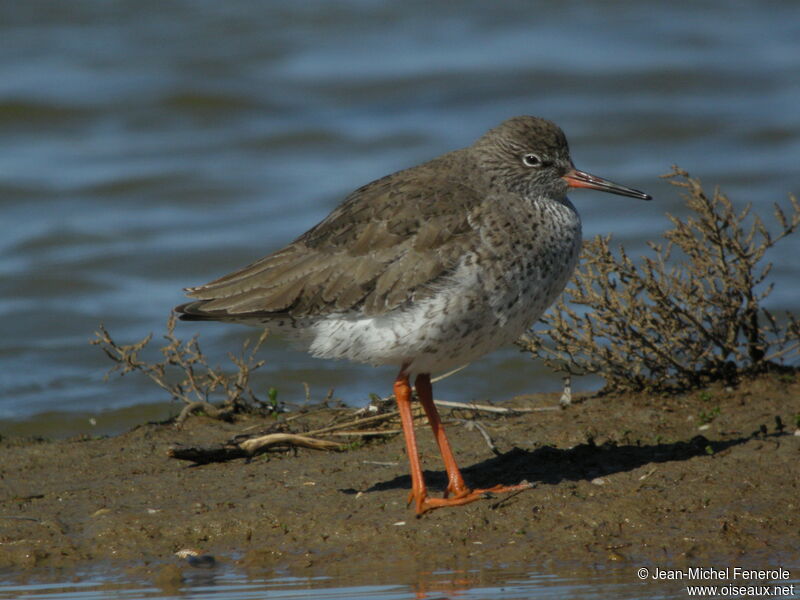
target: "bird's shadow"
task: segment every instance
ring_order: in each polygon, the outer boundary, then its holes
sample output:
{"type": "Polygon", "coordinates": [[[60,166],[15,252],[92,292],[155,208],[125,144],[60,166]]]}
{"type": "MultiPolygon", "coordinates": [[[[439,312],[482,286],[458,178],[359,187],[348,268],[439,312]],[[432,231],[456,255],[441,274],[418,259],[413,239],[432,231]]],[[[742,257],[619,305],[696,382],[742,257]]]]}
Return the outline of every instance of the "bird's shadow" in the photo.
{"type": "MultiPolygon", "coordinates": [[[[566,449],[545,446],[532,450],[527,450],[516,447],[503,454],[462,469],[468,485],[477,488],[490,487],[497,484],[513,485],[525,480],[533,484],[540,483],[555,484],[565,481],[589,480],[616,473],[629,471],[648,464],[687,460],[697,456],[710,456],[755,438],[762,439],[787,435],[780,432],[769,434],[758,431],[750,435],[726,440],[709,440],[700,434],[687,441],[647,445],[607,443],[599,445],[589,442],[566,449]]],[[[410,475],[402,475],[390,480],[376,483],[364,492],[411,488],[410,475]]],[[[447,485],[446,471],[424,471],[425,482],[432,491],[443,491],[447,485]]],[[[340,490],[346,493],[355,493],[355,490],[340,490]]]]}

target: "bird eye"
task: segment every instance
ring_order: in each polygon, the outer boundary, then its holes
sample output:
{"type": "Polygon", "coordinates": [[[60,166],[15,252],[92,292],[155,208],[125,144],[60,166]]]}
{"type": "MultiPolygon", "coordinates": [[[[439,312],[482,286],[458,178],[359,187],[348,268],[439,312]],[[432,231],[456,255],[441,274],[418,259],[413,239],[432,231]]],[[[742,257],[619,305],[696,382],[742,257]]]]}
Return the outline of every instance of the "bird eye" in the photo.
{"type": "Polygon", "coordinates": [[[522,160],[523,164],[529,167],[538,167],[542,166],[543,162],[541,158],[537,154],[531,153],[527,153],[523,155],[522,160]]]}

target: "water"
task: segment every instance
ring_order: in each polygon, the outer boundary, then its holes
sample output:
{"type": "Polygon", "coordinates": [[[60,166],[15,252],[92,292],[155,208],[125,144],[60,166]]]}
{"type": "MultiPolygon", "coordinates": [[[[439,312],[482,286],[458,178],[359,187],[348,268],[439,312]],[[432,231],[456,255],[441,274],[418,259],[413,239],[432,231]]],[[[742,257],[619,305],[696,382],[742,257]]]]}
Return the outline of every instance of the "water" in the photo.
{"type": "MultiPolygon", "coordinates": [[[[410,584],[346,583],[339,579],[324,576],[308,577],[292,577],[282,576],[266,579],[229,570],[217,572],[196,571],[184,572],[184,581],[179,583],[157,583],[120,578],[85,575],[68,582],[13,584],[0,587],[0,599],[31,600],[38,598],[49,600],[85,600],[118,598],[128,600],[148,599],[241,600],[268,598],[275,600],[305,599],[392,600],[444,600],[460,598],[466,600],[588,599],[619,600],[646,598],[662,600],[687,597],[687,583],[675,581],[650,582],[637,580],[634,566],[626,569],[599,569],[579,571],[557,576],[534,571],[515,571],[486,568],[471,570],[420,573],[410,584]]],[[[788,585],[792,583],[782,581],[775,584],[788,585]]]]}
{"type": "MultiPolygon", "coordinates": [[[[564,571],[560,576],[534,571],[493,568],[418,573],[409,584],[377,583],[387,575],[372,576],[374,583],[354,582],[326,576],[293,577],[279,576],[268,579],[227,569],[184,571],[182,582],[150,581],[86,573],[67,581],[45,583],[41,582],[0,585],[0,599],[29,600],[40,598],[47,600],[139,599],[244,600],[267,598],[274,600],[316,599],[381,600],[527,600],[533,598],[567,600],[637,600],[643,598],[666,600],[692,597],[686,588],[690,586],[718,585],[718,597],[739,597],[722,591],[723,586],[800,586],[799,580],[759,581],[661,581],[639,580],[635,566],[564,571]]],[[[767,597],[791,598],[780,589],[767,597]]],[[[694,593],[695,597],[714,597],[708,593],[694,593]]],[[[764,594],[749,594],[758,598],[764,594]]]]}
{"type": "MultiPolygon", "coordinates": [[[[572,194],[584,218],[586,236],[610,232],[635,253],[668,226],[664,212],[682,212],[679,198],[659,176],[675,162],[763,214],[797,188],[800,151],[800,40],[796,34],[800,5],[796,2],[526,2],[446,4],[348,1],[299,3],[96,1],[49,2],[30,0],[0,4],[0,316],[0,433],[108,433],[177,411],[157,388],[134,376],[103,382],[110,361],[87,341],[101,321],[124,343],[162,330],[169,309],[183,300],[180,288],[208,281],[283,245],[324,217],[348,191],[379,176],[467,144],[506,117],[525,113],[551,117],[568,132],[577,166],[656,195],[652,204],[583,191],[572,194]]],[[[394,372],[313,360],[271,339],[263,355],[269,361],[257,385],[278,387],[281,400],[302,401],[306,381],[318,400],[332,387],[348,403],[363,404],[370,392],[386,395],[394,372]]],[[[438,386],[437,395],[450,400],[502,400],[516,394],[559,389],[559,379],[511,348],[482,361],[438,386]]],[[[773,309],[796,309],[800,283],[795,260],[800,240],[790,238],[775,257],[773,309]]],[[[179,335],[200,334],[207,350],[220,361],[249,333],[244,327],[180,324],[179,335]]]]}

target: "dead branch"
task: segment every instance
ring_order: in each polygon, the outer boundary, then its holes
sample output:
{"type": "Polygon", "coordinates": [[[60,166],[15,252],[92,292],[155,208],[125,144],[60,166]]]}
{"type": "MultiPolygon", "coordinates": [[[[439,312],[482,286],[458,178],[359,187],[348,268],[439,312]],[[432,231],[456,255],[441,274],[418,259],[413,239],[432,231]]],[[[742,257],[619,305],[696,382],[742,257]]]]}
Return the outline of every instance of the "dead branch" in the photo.
{"type": "Polygon", "coordinates": [[[391,429],[389,430],[369,430],[347,431],[339,431],[333,432],[329,435],[340,436],[358,436],[362,437],[381,436],[390,436],[402,433],[402,429],[391,429]]]}
{"type": "Polygon", "coordinates": [[[435,405],[450,408],[465,409],[500,414],[519,414],[535,412],[540,412],[554,410],[560,410],[560,406],[528,407],[517,408],[509,407],[501,407],[489,405],[439,400],[434,400],[435,405]]]}
{"type": "Polygon", "coordinates": [[[106,328],[101,324],[90,343],[98,346],[114,363],[106,377],[116,372],[121,376],[134,372],[142,374],[177,400],[186,404],[176,420],[176,426],[180,426],[192,414],[200,410],[213,418],[227,419],[236,412],[280,412],[282,408],[272,395],[268,401],[259,399],[250,385],[252,373],[263,365],[265,361],[256,359],[256,354],[268,335],[266,329],[255,342],[245,341],[239,355],[229,354],[229,358],[236,370],[228,373],[217,366],[211,366],[202,351],[197,336],[185,341],[175,335],[176,318],[172,313],[167,320],[166,332],[163,337],[166,342],[159,350],[162,360],[147,360],[141,356],[146,353],[153,338],[152,334],[133,344],[121,344],[114,340],[106,328]],[[214,398],[221,400],[220,404],[211,404],[214,398]]]}
{"type": "Polygon", "coordinates": [[[167,451],[167,455],[172,458],[189,461],[199,464],[206,464],[216,462],[222,462],[242,458],[249,458],[251,455],[243,450],[238,444],[230,443],[225,443],[212,446],[200,446],[188,447],[176,444],[167,451]]]}
{"type": "Polygon", "coordinates": [[[360,418],[324,428],[318,429],[308,432],[311,435],[318,435],[327,434],[334,431],[352,428],[367,424],[373,424],[377,422],[390,420],[399,415],[398,410],[365,418],[360,418]]]}
{"type": "Polygon", "coordinates": [[[500,456],[501,452],[497,448],[493,440],[484,426],[479,421],[463,419],[457,419],[469,431],[477,429],[484,439],[484,440],[489,448],[495,455],[500,456]]]}
{"type": "Polygon", "coordinates": [[[202,401],[196,401],[184,406],[176,419],[174,424],[176,428],[180,428],[189,416],[198,412],[204,412],[208,417],[216,419],[225,420],[230,418],[232,411],[219,408],[208,402],[202,401]]]}
{"type": "Polygon", "coordinates": [[[292,446],[309,448],[319,450],[340,450],[343,448],[342,444],[301,435],[286,433],[273,433],[262,436],[245,440],[238,445],[251,456],[268,448],[278,445],[283,445],[287,444],[292,446]]]}
{"type": "Polygon", "coordinates": [[[214,462],[221,462],[241,458],[250,458],[277,446],[302,447],[320,450],[342,450],[344,446],[338,443],[290,433],[272,433],[265,435],[248,439],[238,442],[234,439],[219,445],[202,447],[185,447],[181,445],[176,445],[169,449],[167,453],[169,457],[181,460],[185,460],[200,464],[206,464],[214,462]]]}

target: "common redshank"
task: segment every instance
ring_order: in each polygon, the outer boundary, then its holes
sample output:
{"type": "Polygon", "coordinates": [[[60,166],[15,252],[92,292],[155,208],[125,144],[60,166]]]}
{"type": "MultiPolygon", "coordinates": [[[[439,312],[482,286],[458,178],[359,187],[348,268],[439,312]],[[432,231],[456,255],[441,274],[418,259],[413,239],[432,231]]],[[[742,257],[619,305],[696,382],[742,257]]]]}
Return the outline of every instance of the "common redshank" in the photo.
{"type": "Polygon", "coordinates": [[[433,400],[430,375],[463,365],[512,342],[529,329],[565,287],[577,263],[581,245],[581,218],[566,195],[569,188],[588,188],[649,201],[651,196],[576,169],[571,160],[565,135],[555,123],[528,115],[507,120],[466,148],[453,151],[418,166],[390,174],[355,190],[325,219],[285,247],[245,267],[205,285],[186,289],[193,301],[175,308],[183,320],[237,322],[281,331],[314,356],[399,367],[394,388],[410,464],[413,502],[418,515],[434,508],[467,504],[488,494],[522,490],[527,484],[470,489],[460,473],[433,400]],[[410,377],[415,376],[416,391],[440,449],[449,481],[443,498],[429,497],[423,477],[412,419],[410,377]]]}

